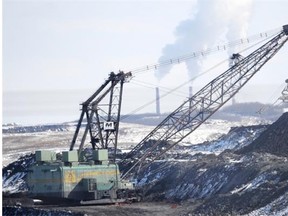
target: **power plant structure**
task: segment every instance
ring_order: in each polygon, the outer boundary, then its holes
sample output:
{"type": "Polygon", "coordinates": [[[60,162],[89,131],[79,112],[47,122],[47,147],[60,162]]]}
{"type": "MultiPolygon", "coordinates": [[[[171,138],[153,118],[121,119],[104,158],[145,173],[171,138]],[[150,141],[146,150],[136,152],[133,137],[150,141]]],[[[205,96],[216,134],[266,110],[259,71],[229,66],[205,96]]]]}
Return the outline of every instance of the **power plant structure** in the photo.
{"type": "Polygon", "coordinates": [[[193,87],[191,86],[189,86],[189,98],[192,98],[193,94],[193,87]]]}
{"type": "Polygon", "coordinates": [[[235,105],[236,103],[236,98],[234,96],[232,99],[232,105],[235,105]]]}
{"type": "MultiPolygon", "coordinates": [[[[104,203],[112,203],[129,200],[138,200],[133,180],[137,179],[138,173],[170,150],[199,127],[226,103],[279,51],[288,40],[288,25],[285,25],[279,33],[263,45],[245,57],[242,57],[227,70],[212,80],[173,111],[129,152],[120,159],[116,159],[123,88],[123,84],[132,78],[132,72],[125,73],[121,70],[118,74],[111,72],[107,80],[98,88],[94,94],[83,103],[81,112],[69,150],[62,153],[62,158],[57,158],[54,152],[36,151],[36,163],[30,167],[27,179],[29,191],[29,195],[33,198],[56,200],[57,199],[67,199],[85,204],[104,203]]],[[[158,96],[159,108],[155,109],[160,115],[159,88],[156,93],[158,96]]],[[[240,55],[234,54],[235,59],[240,55]]],[[[164,61],[163,66],[168,64],[164,61]]]]}
{"type": "Polygon", "coordinates": [[[285,80],[286,85],[284,89],[283,89],[281,93],[282,93],[282,97],[281,95],[280,99],[281,100],[286,103],[288,103],[288,79],[285,80]]]}
{"type": "Polygon", "coordinates": [[[161,115],[160,108],[160,96],[159,87],[157,87],[155,88],[156,92],[156,115],[159,116],[161,115]]]}
{"type": "MultiPolygon", "coordinates": [[[[161,105],[160,107],[161,102],[160,91],[159,87],[155,87],[155,100],[156,104],[155,102],[156,108],[156,115],[159,116],[161,115],[161,108],[160,110],[161,105]]],[[[193,95],[193,90],[192,86],[189,86],[188,91],[188,98],[191,98],[193,95]]]]}
{"type": "MultiPolygon", "coordinates": [[[[192,86],[189,86],[189,97],[187,98],[192,98],[193,96],[193,90],[192,86]]],[[[192,99],[189,104],[190,109],[191,108],[193,104],[192,103],[192,99]]]]}

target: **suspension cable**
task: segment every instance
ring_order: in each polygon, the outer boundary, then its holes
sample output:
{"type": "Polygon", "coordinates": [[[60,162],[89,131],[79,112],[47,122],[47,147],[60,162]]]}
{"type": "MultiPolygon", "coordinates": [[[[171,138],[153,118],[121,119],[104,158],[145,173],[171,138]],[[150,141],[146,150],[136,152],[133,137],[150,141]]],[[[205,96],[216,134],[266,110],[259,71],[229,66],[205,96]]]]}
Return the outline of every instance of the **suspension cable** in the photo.
{"type": "Polygon", "coordinates": [[[227,51],[228,48],[234,47],[236,46],[248,44],[260,39],[265,38],[263,39],[273,36],[279,32],[279,28],[264,32],[250,36],[251,37],[239,39],[231,42],[224,43],[223,45],[219,45],[213,48],[210,48],[198,51],[181,56],[176,58],[172,58],[167,60],[161,61],[157,63],[147,65],[129,70],[126,71],[130,71],[134,74],[136,74],[146,72],[152,70],[157,70],[159,67],[171,65],[178,63],[181,63],[191,59],[206,56],[213,53],[221,51],[227,51]]]}
{"type": "MultiPolygon", "coordinates": [[[[136,79],[133,79],[130,83],[140,86],[152,89],[159,88],[159,90],[166,92],[169,92],[173,89],[169,88],[163,86],[160,86],[155,84],[149,83],[146,82],[146,83],[136,79]]],[[[173,93],[175,95],[182,97],[187,97],[187,93],[186,93],[183,91],[173,91],[175,92],[170,92],[173,93]]]]}
{"type": "MultiPolygon", "coordinates": [[[[227,62],[227,59],[226,59],[222,61],[209,69],[202,73],[197,75],[194,77],[172,89],[164,94],[159,97],[162,98],[163,98],[182,87],[182,86],[187,84],[200,77],[213,70],[221,65],[226,62],[227,62]]],[[[146,107],[152,104],[153,103],[155,103],[155,99],[152,100],[147,103],[134,110],[128,114],[121,117],[120,119],[123,120],[129,117],[146,107]]]]}
{"type": "MultiPolygon", "coordinates": [[[[164,94],[160,95],[159,99],[160,98],[161,99],[184,86],[198,78],[210,72],[224,63],[228,61],[228,59],[226,59],[205,71],[204,72],[197,75],[187,81],[172,89],[164,94]]],[[[146,103],[139,107],[127,114],[122,116],[120,119],[121,121],[129,117],[143,109],[152,104],[155,103],[156,100],[154,99],[146,103]]],[[[268,36],[268,34],[267,34],[264,39],[240,51],[239,53],[242,53],[246,51],[271,38],[275,35],[272,35],[272,34],[268,36]]]]}

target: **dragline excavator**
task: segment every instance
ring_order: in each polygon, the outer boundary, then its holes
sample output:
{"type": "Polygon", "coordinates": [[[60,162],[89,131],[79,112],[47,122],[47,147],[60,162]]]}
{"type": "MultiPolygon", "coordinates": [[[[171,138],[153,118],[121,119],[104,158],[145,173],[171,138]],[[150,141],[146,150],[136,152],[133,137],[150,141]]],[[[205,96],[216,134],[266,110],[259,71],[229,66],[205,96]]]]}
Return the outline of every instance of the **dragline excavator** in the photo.
{"type": "Polygon", "coordinates": [[[284,25],[281,31],[266,43],[245,57],[235,53],[232,57],[233,63],[230,68],[210,82],[171,113],[118,163],[116,158],[121,106],[122,98],[123,84],[132,78],[132,73],[120,71],[116,74],[111,72],[108,78],[98,90],[82,104],[82,109],[70,147],[69,151],[63,152],[61,160],[57,160],[55,154],[49,151],[36,151],[36,164],[31,167],[28,174],[29,193],[33,197],[47,198],[51,197],[68,199],[79,201],[83,204],[117,202],[136,198],[134,184],[126,179],[135,177],[136,171],[145,168],[148,164],[161,157],[194,131],[239,91],[281,48],[288,41],[288,25],[284,25]],[[88,136],[92,148],[83,148],[88,136]]]}

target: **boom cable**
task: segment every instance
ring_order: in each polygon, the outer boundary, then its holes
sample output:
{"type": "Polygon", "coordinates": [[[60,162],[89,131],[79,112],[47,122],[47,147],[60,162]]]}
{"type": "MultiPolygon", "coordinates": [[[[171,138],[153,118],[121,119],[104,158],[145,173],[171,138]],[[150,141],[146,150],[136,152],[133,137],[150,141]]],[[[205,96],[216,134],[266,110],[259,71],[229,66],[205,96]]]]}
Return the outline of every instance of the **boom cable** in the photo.
{"type": "MultiPolygon", "coordinates": [[[[161,86],[154,84],[146,82],[143,82],[139,80],[134,79],[129,83],[132,83],[136,85],[152,89],[155,89],[156,87],[160,89],[161,91],[168,92],[172,90],[171,88],[166,88],[168,87],[161,86]]],[[[181,97],[187,97],[187,93],[183,91],[175,91],[170,93],[175,93],[173,94],[181,97]]]]}
{"type": "MultiPolygon", "coordinates": [[[[184,85],[191,82],[199,77],[200,77],[213,70],[221,65],[226,62],[227,62],[227,59],[224,60],[214,66],[210,68],[204,72],[195,76],[194,77],[172,89],[164,94],[161,95],[160,98],[163,98],[175,91],[179,89],[184,85]]],[[[134,110],[128,114],[121,117],[120,120],[123,120],[131,116],[144,108],[149,105],[153,103],[155,103],[155,99],[154,99],[134,110]]]]}
{"type": "MultiPolygon", "coordinates": [[[[159,99],[161,99],[180,89],[182,87],[193,81],[198,78],[210,72],[221,65],[229,60],[230,59],[226,59],[224,60],[205,71],[197,75],[185,82],[172,89],[168,90],[168,91],[161,95],[160,95],[159,99]]],[[[268,40],[277,34],[274,29],[274,34],[270,33],[272,34],[264,33],[265,37],[264,37],[262,32],[262,36],[257,37],[259,40],[259,38],[263,38],[262,40],[240,51],[239,53],[242,53],[250,49],[251,49],[259,44],[264,42],[264,41],[268,40]]],[[[150,105],[154,103],[155,103],[156,100],[154,99],[146,103],[132,111],[127,114],[120,117],[120,119],[121,121],[130,117],[134,114],[145,108],[150,105]]],[[[252,36],[252,39],[255,40],[256,36],[252,36]]],[[[149,85],[147,82],[145,83],[141,81],[141,83],[143,83],[147,85],[149,85]]],[[[151,69],[147,69],[145,71],[149,70],[151,69]]],[[[134,73],[136,72],[130,71],[134,73]]],[[[160,65],[160,64],[161,63],[157,64],[160,65]]],[[[152,84],[150,84],[150,85],[154,85],[152,84]]],[[[268,31],[271,32],[273,31],[268,31]]],[[[235,43],[230,43],[233,44],[235,43]]]]}
{"type": "Polygon", "coordinates": [[[268,38],[275,35],[279,32],[279,28],[264,32],[250,36],[251,37],[239,39],[231,42],[224,43],[223,45],[219,45],[213,48],[210,48],[183,55],[179,57],[166,60],[158,62],[159,63],[151,64],[147,65],[129,70],[127,71],[131,71],[133,74],[137,74],[145,72],[152,70],[157,70],[159,67],[171,65],[184,62],[191,59],[206,56],[213,53],[221,51],[227,51],[228,49],[229,48],[237,46],[242,45],[248,44],[263,38],[268,38]]]}

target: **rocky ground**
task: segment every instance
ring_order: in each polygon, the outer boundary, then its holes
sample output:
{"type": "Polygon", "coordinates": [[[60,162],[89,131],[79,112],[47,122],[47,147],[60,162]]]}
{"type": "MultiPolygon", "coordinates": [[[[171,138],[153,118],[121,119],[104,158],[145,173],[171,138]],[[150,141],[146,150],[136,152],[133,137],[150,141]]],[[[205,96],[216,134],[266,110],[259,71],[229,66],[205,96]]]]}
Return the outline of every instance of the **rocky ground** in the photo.
{"type": "MultiPolygon", "coordinates": [[[[142,189],[143,197],[143,202],[123,205],[69,207],[65,206],[57,207],[53,206],[39,206],[35,208],[25,207],[18,205],[13,207],[6,205],[3,209],[4,214],[22,215],[35,210],[35,215],[48,215],[52,208],[55,215],[95,215],[95,211],[99,215],[209,215],[288,215],[288,156],[287,152],[288,146],[288,113],[284,113],[277,121],[270,125],[262,125],[230,128],[229,133],[221,135],[217,139],[210,142],[204,142],[197,145],[188,145],[184,143],[171,151],[165,157],[153,163],[136,176],[137,186],[142,189]]],[[[13,192],[25,191],[25,172],[28,165],[34,161],[32,155],[27,155],[22,157],[17,161],[3,168],[3,188],[13,192]]]]}
{"type": "Polygon", "coordinates": [[[270,126],[254,141],[247,145],[224,151],[218,155],[212,154],[208,155],[204,155],[200,153],[193,155],[188,161],[178,155],[177,161],[160,161],[154,163],[142,172],[141,176],[138,180],[140,185],[145,189],[145,198],[149,200],[169,200],[179,202],[191,200],[192,204],[195,200],[201,203],[194,209],[189,211],[192,215],[196,214],[213,215],[239,215],[248,214],[262,208],[266,208],[266,215],[276,214],[283,215],[288,214],[288,202],[287,198],[288,190],[288,162],[287,158],[288,140],[288,113],[284,113],[275,123],[270,126]]]}

